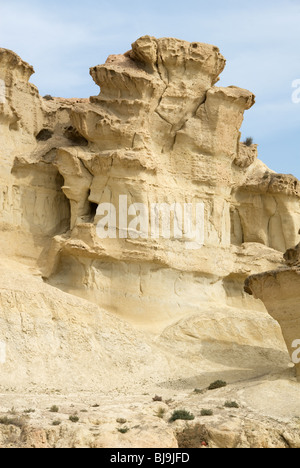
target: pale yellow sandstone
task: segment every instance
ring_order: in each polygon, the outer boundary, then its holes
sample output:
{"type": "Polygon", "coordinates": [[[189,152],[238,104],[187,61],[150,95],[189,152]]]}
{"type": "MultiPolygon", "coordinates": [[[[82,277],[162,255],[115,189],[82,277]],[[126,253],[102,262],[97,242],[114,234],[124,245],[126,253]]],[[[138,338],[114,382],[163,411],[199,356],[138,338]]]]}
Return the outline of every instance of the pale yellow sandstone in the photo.
{"type": "MultiPolygon", "coordinates": [[[[230,382],[288,369],[290,359],[286,345],[294,335],[294,330],[282,328],[279,304],[284,299],[296,317],[296,300],[286,298],[295,292],[298,274],[293,268],[277,275],[280,288],[269,299],[257,292],[263,302],[244,293],[244,281],[248,276],[283,266],[282,253],[297,244],[300,221],[299,182],[292,176],[275,174],[258,159],[258,146],[242,144],[240,130],[245,113],[256,101],[252,92],[233,86],[225,88],[216,86],[226,61],[216,46],[167,38],[158,39],[146,36],[137,40],[126,54],[110,56],[105,64],[90,68],[91,77],[101,89],[100,94],[89,99],[42,98],[29,80],[34,69],[10,50],[0,49],[0,363],[2,390],[59,388],[65,393],[85,390],[141,392],[148,388],[178,389],[209,384],[223,374],[230,382]],[[132,238],[101,239],[97,234],[98,205],[112,202],[118,209],[120,197],[125,197],[128,207],[133,203],[204,204],[204,247],[189,249],[186,237],[132,238]],[[280,293],[287,283],[287,297],[280,293]],[[275,306],[272,318],[266,311],[275,306]]],[[[145,429],[137,430],[123,439],[109,427],[92,440],[95,446],[153,446],[160,442],[170,448],[176,447],[175,435],[162,425],[155,429],[151,419],[149,440],[145,429]]],[[[211,439],[216,446],[260,445],[241,430],[224,425],[225,429],[211,429],[211,439]]],[[[83,429],[61,437],[66,445],[91,446],[91,440],[83,429]]],[[[22,435],[24,445],[45,445],[45,433],[29,430],[22,435]]],[[[57,437],[51,432],[54,446],[57,437]]]]}
{"type": "Polygon", "coordinates": [[[300,276],[299,261],[300,243],[296,248],[288,250],[284,256],[288,266],[282,268],[257,275],[250,276],[246,281],[245,289],[249,294],[253,294],[255,298],[262,300],[271,316],[280,324],[283,336],[285,340],[288,350],[296,368],[298,379],[300,381],[300,337],[300,321],[299,300],[300,296],[299,292],[300,276]]]}

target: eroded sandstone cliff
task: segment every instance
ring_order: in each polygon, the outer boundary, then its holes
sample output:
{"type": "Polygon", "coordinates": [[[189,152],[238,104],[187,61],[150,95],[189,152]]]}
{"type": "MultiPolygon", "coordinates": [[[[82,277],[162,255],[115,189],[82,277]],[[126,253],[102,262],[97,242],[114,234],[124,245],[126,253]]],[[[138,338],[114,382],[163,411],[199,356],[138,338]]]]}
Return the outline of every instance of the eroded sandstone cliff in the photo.
{"type": "Polygon", "coordinates": [[[282,264],[282,252],[297,243],[300,221],[299,182],[291,176],[275,174],[257,159],[257,145],[247,146],[239,140],[244,111],[250,109],[256,99],[251,92],[233,86],[226,88],[215,86],[226,63],[217,47],[205,44],[145,36],[137,40],[125,55],[110,56],[105,64],[91,68],[91,76],[101,90],[99,96],[83,99],[42,98],[29,80],[34,70],[11,51],[0,48],[0,204],[1,291],[0,298],[0,340],[5,351],[1,364],[1,386],[31,385],[69,388],[118,387],[150,381],[165,385],[195,376],[200,372],[226,372],[229,379],[242,370],[250,375],[288,365],[289,359],[279,325],[268,314],[262,302],[246,294],[242,286],[247,276],[276,268],[282,264]],[[187,246],[189,240],[174,233],[168,238],[135,235],[127,229],[125,235],[119,228],[116,238],[100,238],[97,234],[98,206],[109,202],[116,207],[118,220],[120,197],[126,197],[127,208],[135,202],[147,207],[154,203],[203,205],[204,246],[187,246]]]}

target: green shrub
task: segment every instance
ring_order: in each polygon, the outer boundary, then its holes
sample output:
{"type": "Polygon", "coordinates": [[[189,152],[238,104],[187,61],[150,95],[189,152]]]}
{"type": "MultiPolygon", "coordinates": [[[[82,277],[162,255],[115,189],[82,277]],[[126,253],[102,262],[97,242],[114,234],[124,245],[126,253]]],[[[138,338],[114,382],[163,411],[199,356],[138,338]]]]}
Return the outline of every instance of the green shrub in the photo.
{"type": "Polygon", "coordinates": [[[59,420],[55,420],[54,422],[53,420],[52,426],[57,426],[61,425],[61,421],[59,420]]]}
{"type": "Polygon", "coordinates": [[[234,408],[238,409],[239,407],[238,403],[234,401],[228,401],[223,405],[227,408],[234,408]]]}
{"type": "Polygon", "coordinates": [[[163,419],[165,415],[166,411],[166,409],[161,407],[157,410],[156,415],[157,417],[161,419],[163,419]]]}
{"type": "Polygon", "coordinates": [[[59,411],[59,407],[55,405],[54,405],[50,408],[50,412],[54,413],[58,413],[59,411]]]}
{"type": "Polygon", "coordinates": [[[213,415],[213,411],[211,410],[206,409],[202,409],[201,412],[201,416],[211,416],[213,415]]]}
{"type": "Polygon", "coordinates": [[[24,418],[19,418],[17,417],[13,418],[9,418],[5,416],[0,418],[0,424],[3,425],[7,426],[11,425],[19,428],[23,428],[26,424],[26,422],[24,418]]]}
{"type": "Polygon", "coordinates": [[[117,429],[119,433],[120,432],[122,434],[127,434],[125,433],[129,432],[130,429],[126,426],[126,427],[119,428],[117,429]]]}
{"type": "Polygon", "coordinates": [[[80,422],[79,421],[79,417],[76,415],[71,415],[69,418],[70,421],[74,423],[80,422]]]}
{"type": "Polygon", "coordinates": [[[252,137],[248,137],[244,142],[245,145],[249,147],[253,144],[253,139],[252,137]]]}
{"type": "Polygon", "coordinates": [[[194,420],[195,418],[195,416],[189,412],[185,410],[177,410],[175,411],[174,411],[169,421],[172,422],[176,421],[177,420],[194,420]]]}
{"type": "Polygon", "coordinates": [[[225,387],[227,386],[227,383],[226,382],[221,380],[218,380],[214,382],[208,387],[208,390],[213,390],[225,387]]]}

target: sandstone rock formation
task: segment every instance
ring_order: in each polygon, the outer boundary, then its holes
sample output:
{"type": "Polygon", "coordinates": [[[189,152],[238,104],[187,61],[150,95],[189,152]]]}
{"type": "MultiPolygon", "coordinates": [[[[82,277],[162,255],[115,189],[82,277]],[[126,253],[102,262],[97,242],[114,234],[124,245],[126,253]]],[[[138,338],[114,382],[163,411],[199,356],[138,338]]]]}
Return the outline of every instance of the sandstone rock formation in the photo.
{"type": "Polygon", "coordinates": [[[137,40],[125,55],[110,56],[105,64],[91,69],[91,76],[101,90],[99,96],[83,99],[42,98],[29,80],[34,70],[11,51],[0,48],[0,246],[1,284],[0,297],[1,387],[6,388],[60,388],[66,390],[131,388],[151,384],[169,388],[196,384],[199,373],[206,383],[223,373],[228,380],[245,378],[288,366],[289,358],[279,325],[268,314],[263,304],[243,291],[246,277],[282,266],[282,252],[296,244],[300,222],[299,183],[294,177],[275,174],[258,159],[257,145],[247,146],[239,140],[244,111],[250,109],[255,99],[251,92],[232,86],[227,88],[215,86],[226,63],[217,47],[167,38],[159,39],[146,36],[137,40]],[[203,245],[178,228],[182,218],[176,209],[171,216],[171,236],[150,236],[151,204],[186,205],[203,207],[203,245]],[[109,203],[116,207],[117,221],[124,213],[119,208],[120,198],[129,211],[126,224],[115,226],[116,238],[102,238],[97,235],[100,204],[109,203]],[[137,212],[129,210],[133,203],[148,208],[148,230],[143,231],[136,221],[137,212]]]}
{"type": "Polygon", "coordinates": [[[298,379],[300,382],[300,313],[299,309],[300,289],[300,243],[295,248],[289,249],[284,256],[287,266],[279,269],[251,276],[246,280],[245,289],[249,294],[253,294],[255,298],[262,300],[271,316],[280,324],[285,341],[293,362],[295,363],[298,379]]]}

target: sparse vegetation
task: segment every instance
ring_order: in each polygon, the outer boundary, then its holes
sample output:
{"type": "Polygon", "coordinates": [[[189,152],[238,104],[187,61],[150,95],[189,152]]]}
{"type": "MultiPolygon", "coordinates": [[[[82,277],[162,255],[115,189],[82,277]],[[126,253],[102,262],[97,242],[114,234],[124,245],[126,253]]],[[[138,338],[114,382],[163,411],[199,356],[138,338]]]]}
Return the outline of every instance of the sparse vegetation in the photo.
{"type": "Polygon", "coordinates": [[[120,418],[116,420],[117,423],[122,425],[127,423],[127,420],[123,418],[120,418]]]}
{"type": "Polygon", "coordinates": [[[59,411],[59,407],[55,405],[54,405],[50,408],[50,412],[53,413],[58,413],[59,411]]]}
{"type": "Polygon", "coordinates": [[[169,407],[173,402],[174,404],[174,400],[172,399],[169,399],[165,400],[165,402],[169,407]]]}
{"type": "Polygon", "coordinates": [[[227,386],[227,383],[226,382],[221,380],[218,380],[214,382],[208,387],[208,390],[213,390],[225,387],[227,386]]]}
{"type": "Polygon", "coordinates": [[[188,426],[181,432],[177,433],[176,437],[178,442],[178,447],[181,449],[186,449],[199,448],[208,446],[208,433],[206,427],[203,425],[197,424],[189,428],[188,426]]]}
{"type": "Polygon", "coordinates": [[[163,398],[161,397],[156,395],[153,399],[154,402],[162,402],[163,400],[163,398]]]}
{"type": "Polygon", "coordinates": [[[79,417],[76,415],[71,415],[70,417],[69,415],[69,420],[74,423],[80,422],[79,421],[79,417]]]}
{"type": "Polygon", "coordinates": [[[249,147],[253,144],[253,138],[251,137],[247,137],[245,141],[244,142],[245,145],[249,147]]]}
{"type": "Polygon", "coordinates": [[[59,420],[55,420],[54,422],[53,420],[52,426],[57,426],[61,425],[61,421],[59,420]]]}
{"type": "Polygon", "coordinates": [[[5,416],[0,418],[0,424],[3,425],[7,426],[11,425],[17,427],[22,428],[26,425],[26,421],[24,418],[20,417],[13,418],[9,418],[5,416]]]}
{"type": "Polygon", "coordinates": [[[174,411],[169,421],[172,422],[176,421],[177,420],[194,420],[195,418],[195,416],[191,413],[185,410],[177,410],[175,411],[174,411]]]}
{"type": "Polygon", "coordinates": [[[83,409],[79,412],[83,413],[87,413],[89,411],[85,409],[83,409]]]}
{"type": "Polygon", "coordinates": [[[196,388],[194,391],[195,394],[203,394],[204,392],[204,390],[196,388]]]}
{"type": "Polygon", "coordinates": [[[201,412],[201,416],[205,417],[206,416],[213,416],[213,411],[208,409],[202,409],[201,412]]]}
{"type": "Polygon", "coordinates": [[[97,404],[95,404],[91,407],[94,408],[98,408],[101,406],[97,404]]]}
{"type": "Polygon", "coordinates": [[[238,403],[234,401],[226,401],[224,405],[227,408],[233,408],[238,409],[239,407],[238,403]]]}
{"type": "Polygon", "coordinates": [[[33,409],[27,409],[29,410],[24,410],[24,414],[30,414],[35,413],[35,410],[33,409]]]}
{"type": "Polygon", "coordinates": [[[12,420],[11,418],[5,417],[1,417],[0,420],[0,424],[3,425],[10,425],[12,420]]]}
{"type": "Polygon", "coordinates": [[[43,98],[43,99],[48,101],[53,100],[53,97],[52,96],[48,94],[49,95],[45,95],[43,98]]]}
{"type": "Polygon", "coordinates": [[[156,415],[157,417],[161,419],[163,419],[166,413],[166,409],[162,407],[161,407],[157,410],[156,415]]]}
{"type": "Polygon", "coordinates": [[[130,429],[126,426],[126,427],[119,428],[117,429],[119,433],[120,432],[122,434],[127,434],[125,433],[129,432],[130,429]]]}

